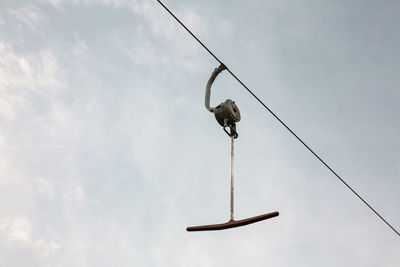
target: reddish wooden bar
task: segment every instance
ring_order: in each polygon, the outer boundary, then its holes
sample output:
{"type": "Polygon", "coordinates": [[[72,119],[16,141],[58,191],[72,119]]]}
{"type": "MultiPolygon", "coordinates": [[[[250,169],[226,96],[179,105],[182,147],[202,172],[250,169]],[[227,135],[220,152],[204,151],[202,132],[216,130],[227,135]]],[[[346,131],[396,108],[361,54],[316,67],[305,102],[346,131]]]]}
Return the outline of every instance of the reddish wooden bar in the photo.
{"type": "Polygon", "coordinates": [[[270,213],[264,214],[257,216],[241,220],[231,220],[225,223],[209,225],[187,227],[186,230],[189,231],[211,231],[228,229],[232,228],[246,225],[250,224],[264,220],[275,217],[279,215],[279,212],[275,211],[270,213]]]}

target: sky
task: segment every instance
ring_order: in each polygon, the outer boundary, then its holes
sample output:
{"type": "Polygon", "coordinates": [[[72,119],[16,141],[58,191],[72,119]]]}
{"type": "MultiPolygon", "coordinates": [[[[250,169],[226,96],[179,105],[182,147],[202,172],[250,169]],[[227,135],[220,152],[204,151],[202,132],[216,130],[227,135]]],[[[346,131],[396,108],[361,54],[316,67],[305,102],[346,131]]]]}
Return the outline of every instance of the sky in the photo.
{"type": "MultiPolygon", "coordinates": [[[[308,267],[313,266],[400,267],[400,238],[317,160],[225,71],[219,75],[212,88],[211,105],[216,105],[228,98],[233,99],[239,107],[242,119],[237,126],[239,136],[235,144],[235,219],[241,219],[279,210],[279,217],[243,227],[217,232],[185,232],[187,226],[227,222],[229,218],[230,140],[204,106],[205,84],[218,63],[154,0],[52,0],[20,1],[2,0],[0,4],[0,266],[238,266],[308,267]]],[[[292,1],[278,0],[222,1],[164,0],[165,4],[261,99],[394,227],[400,230],[400,32],[399,23],[400,3],[396,1],[292,1]]]]}

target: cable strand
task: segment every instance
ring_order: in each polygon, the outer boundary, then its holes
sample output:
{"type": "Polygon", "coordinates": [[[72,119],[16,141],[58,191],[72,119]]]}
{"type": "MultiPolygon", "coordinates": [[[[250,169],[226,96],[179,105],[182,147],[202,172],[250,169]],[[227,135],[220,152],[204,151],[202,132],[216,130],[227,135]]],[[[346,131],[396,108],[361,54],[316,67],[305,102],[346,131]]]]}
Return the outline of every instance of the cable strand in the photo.
{"type": "MultiPolygon", "coordinates": [[[[228,67],[227,70],[232,76],[235,79],[270,113],[300,142],[334,175],[349,189],[371,210],[389,227],[400,237],[400,233],[388,222],[362,197],[339,175],[317,154],[289,127],[261,100],[232,72],[228,67]]],[[[179,23],[199,44],[212,56],[221,64],[224,64],[219,58],[212,53],[210,49],[206,46],[185,26],[160,0],[156,1],[179,23]]]]}

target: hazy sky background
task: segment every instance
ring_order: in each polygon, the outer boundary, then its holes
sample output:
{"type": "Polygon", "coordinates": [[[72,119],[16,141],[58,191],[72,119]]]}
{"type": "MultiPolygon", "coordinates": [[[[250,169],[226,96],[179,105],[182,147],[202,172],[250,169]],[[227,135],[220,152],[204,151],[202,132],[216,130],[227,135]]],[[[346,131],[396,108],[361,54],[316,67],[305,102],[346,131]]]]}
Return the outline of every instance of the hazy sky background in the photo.
{"type": "MultiPolygon", "coordinates": [[[[239,137],[236,143],[236,218],[240,219],[278,210],[280,217],[244,227],[218,232],[187,233],[186,226],[225,222],[229,217],[229,139],[204,106],[204,93],[207,80],[218,63],[185,32],[155,0],[73,0],[12,1],[2,0],[0,4],[0,266],[274,266],[281,267],[320,266],[351,267],[400,266],[400,238],[377,217],[302,146],[225,71],[220,75],[213,86],[211,104],[216,105],[228,98],[235,100],[241,110],[242,120],[238,125],[239,137]]],[[[188,1],[166,0],[165,4],[188,26],[276,113],[396,228],[400,230],[400,34],[400,1],[188,1]]]]}

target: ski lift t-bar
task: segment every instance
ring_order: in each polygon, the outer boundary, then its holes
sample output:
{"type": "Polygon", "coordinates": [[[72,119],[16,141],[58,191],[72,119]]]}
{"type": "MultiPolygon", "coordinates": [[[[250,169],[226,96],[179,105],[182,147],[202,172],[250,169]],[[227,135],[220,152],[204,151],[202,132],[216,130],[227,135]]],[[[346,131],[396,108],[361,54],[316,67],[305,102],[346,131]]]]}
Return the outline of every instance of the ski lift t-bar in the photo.
{"type": "Polygon", "coordinates": [[[223,128],[226,133],[230,136],[231,142],[231,175],[230,198],[230,220],[225,223],[199,226],[187,227],[187,231],[203,231],[220,230],[242,226],[278,216],[279,214],[277,211],[241,220],[234,220],[234,176],[233,172],[234,160],[234,141],[238,136],[236,129],[236,122],[240,122],[240,112],[234,101],[229,99],[215,107],[210,107],[210,102],[211,86],[219,73],[226,69],[226,65],[222,64],[214,70],[207,83],[205,97],[205,107],[214,114],[217,121],[223,128]],[[229,133],[227,130],[229,127],[229,133]]]}

